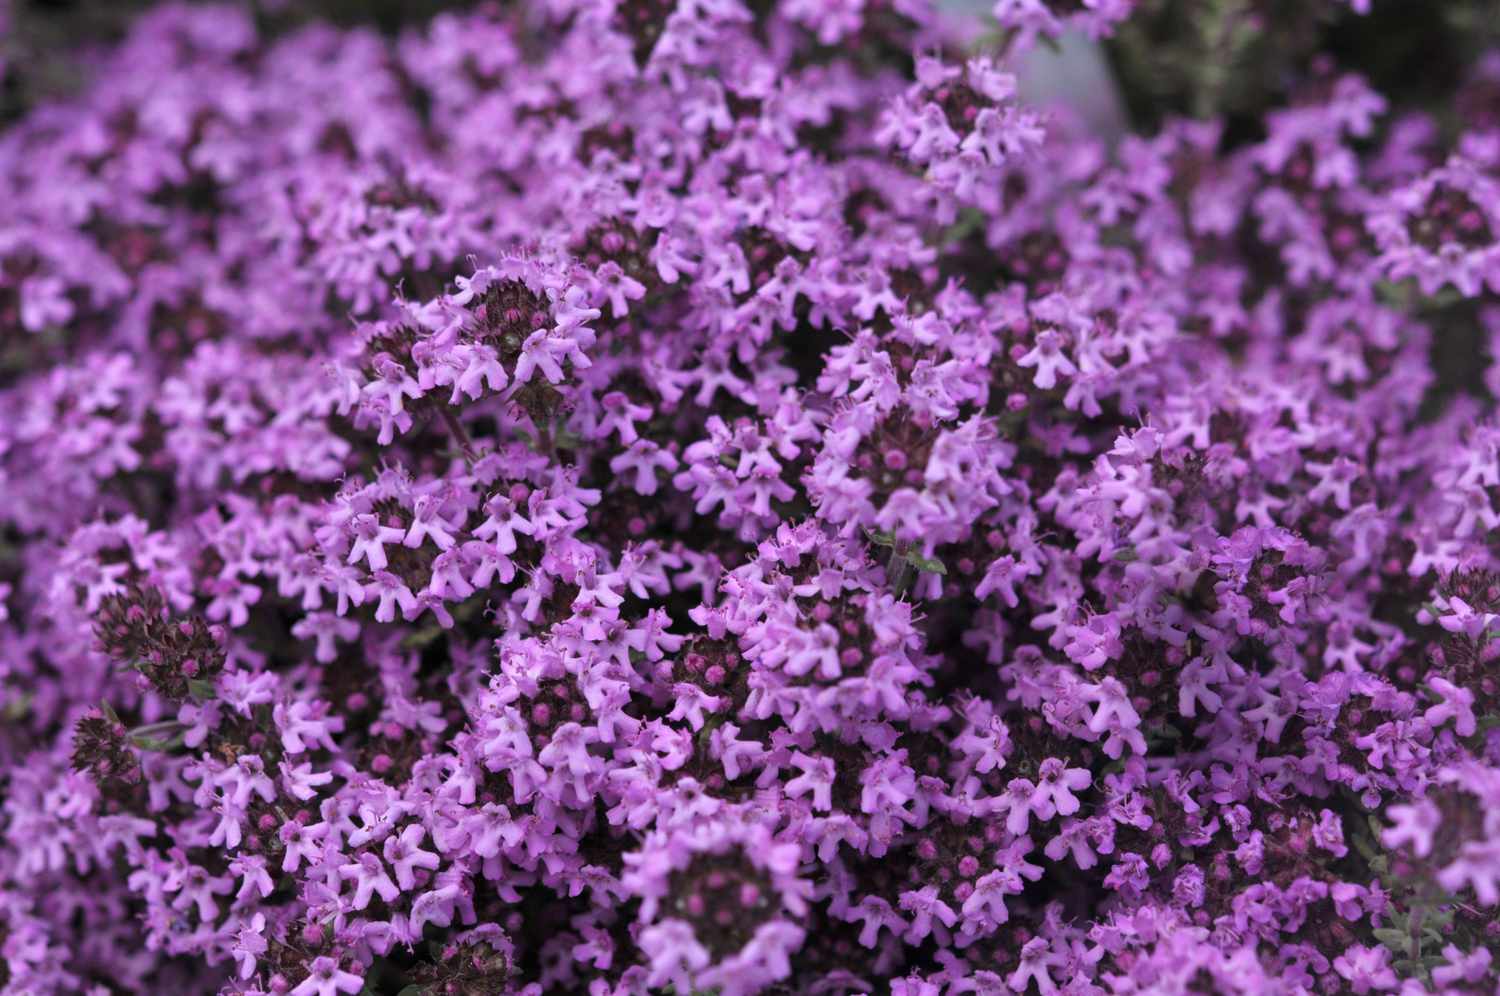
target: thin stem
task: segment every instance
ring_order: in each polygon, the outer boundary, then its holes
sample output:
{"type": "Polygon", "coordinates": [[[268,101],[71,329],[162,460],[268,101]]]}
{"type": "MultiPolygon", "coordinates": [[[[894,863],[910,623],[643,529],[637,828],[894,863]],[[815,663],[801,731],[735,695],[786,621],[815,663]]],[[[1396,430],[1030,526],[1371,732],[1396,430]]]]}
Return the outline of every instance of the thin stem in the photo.
{"type": "Polygon", "coordinates": [[[903,597],[909,589],[913,580],[915,572],[911,563],[906,557],[906,546],[897,541],[892,547],[886,568],[888,582],[897,598],[903,597]]]}
{"type": "Polygon", "coordinates": [[[535,420],[537,428],[539,445],[546,454],[551,462],[556,462],[557,454],[556,440],[553,431],[550,417],[544,422],[535,420]]]}
{"type": "Polygon", "coordinates": [[[472,441],[461,423],[451,410],[446,405],[439,405],[438,410],[450,433],[458,443],[466,459],[472,463],[476,456],[472,441]]]}
{"type": "Polygon", "coordinates": [[[182,729],[183,725],[179,720],[173,719],[135,727],[128,731],[128,736],[144,736],[165,731],[182,729]]]}

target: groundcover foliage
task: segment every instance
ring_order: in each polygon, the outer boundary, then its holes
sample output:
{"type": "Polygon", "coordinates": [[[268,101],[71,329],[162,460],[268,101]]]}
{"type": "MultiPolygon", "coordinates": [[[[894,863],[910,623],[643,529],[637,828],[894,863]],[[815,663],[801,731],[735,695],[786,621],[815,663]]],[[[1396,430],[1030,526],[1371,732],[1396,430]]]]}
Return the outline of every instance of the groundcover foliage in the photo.
{"type": "Polygon", "coordinates": [[[1334,1],[1004,0],[970,16],[917,0],[530,0],[417,15],[389,2],[373,25],[298,4],[144,6],[90,30],[103,6],[47,13],[17,3],[4,44],[0,183],[0,991],[10,994],[1044,993],[1494,993],[1500,968],[1500,509],[1500,56],[1484,55],[1485,4],[1442,4],[1422,20],[1334,1]],[[1058,44],[1101,52],[1133,122],[1108,130],[1024,85],[1025,73],[1058,44]],[[1410,73],[1413,37],[1442,72],[1410,73]]]}

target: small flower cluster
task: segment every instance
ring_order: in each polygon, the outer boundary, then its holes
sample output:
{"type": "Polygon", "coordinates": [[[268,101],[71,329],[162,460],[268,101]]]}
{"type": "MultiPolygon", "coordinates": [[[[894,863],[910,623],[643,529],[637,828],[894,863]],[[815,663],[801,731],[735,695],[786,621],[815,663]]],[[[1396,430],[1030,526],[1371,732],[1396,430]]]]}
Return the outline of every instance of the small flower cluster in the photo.
{"type": "Polygon", "coordinates": [[[999,2],[1000,40],[921,1],[549,0],[448,13],[392,35],[314,25],[274,33],[236,6],[163,6],[140,19],[76,100],[36,107],[0,137],[0,972],[3,994],[219,992],[244,996],[713,993],[1493,993],[1500,972],[1500,600],[1500,62],[1478,65],[1460,95],[1467,131],[1387,101],[1356,76],[1318,70],[1238,145],[1217,120],[1177,121],[1108,146],[1067,115],[1028,108],[1012,73],[1031,42],[1065,29],[1104,34],[1132,11],[1129,0],[999,2]],[[1437,367],[1469,341],[1473,389],[1451,391],[1437,367]]]}

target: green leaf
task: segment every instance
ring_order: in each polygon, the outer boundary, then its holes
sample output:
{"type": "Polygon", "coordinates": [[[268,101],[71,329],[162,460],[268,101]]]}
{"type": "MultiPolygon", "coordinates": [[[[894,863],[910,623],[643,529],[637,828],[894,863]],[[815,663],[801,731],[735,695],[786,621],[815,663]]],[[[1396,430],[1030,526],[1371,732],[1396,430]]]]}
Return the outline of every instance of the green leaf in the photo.
{"type": "Polygon", "coordinates": [[[18,722],[26,716],[30,709],[34,696],[28,692],[24,692],[5,703],[3,713],[5,719],[10,722],[18,722]]]}
{"type": "Polygon", "coordinates": [[[924,572],[942,575],[947,573],[945,565],[939,560],[932,558],[925,557],[915,552],[909,552],[905,555],[907,561],[924,572]]]}
{"type": "Polygon", "coordinates": [[[1377,297],[1388,306],[1403,310],[1409,306],[1416,293],[1415,283],[1410,281],[1403,281],[1399,282],[1386,280],[1376,283],[1375,290],[1377,297]]]}
{"type": "Polygon", "coordinates": [[[132,744],[141,750],[155,752],[164,752],[175,749],[183,744],[183,740],[181,734],[168,738],[164,738],[141,734],[132,734],[129,739],[132,744]]]}
{"type": "Polygon", "coordinates": [[[715,730],[725,722],[725,717],[721,715],[714,715],[705,719],[704,724],[696,735],[695,740],[698,750],[706,753],[715,730]]]}
{"type": "Polygon", "coordinates": [[[965,238],[972,234],[983,230],[986,224],[986,217],[984,213],[976,209],[968,208],[961,211],[955,222],[942,232],[939,238],[939,244],[947,245],[965,238]]]}
{"type": "Polygon", "coordinates": [[[432,623],[405,636],[400,643],[404,650],[419,650],[432,643],[445,632],[443,627],[437,623],[432,623]]]}
{"type": "Polygon", "coordinates": [[[1393,928],[1380,928],[1373,931],[1374,936],[1390,950],[1403,954],[1409,946],[1410,938],[1404,931],[1393,928]]]}

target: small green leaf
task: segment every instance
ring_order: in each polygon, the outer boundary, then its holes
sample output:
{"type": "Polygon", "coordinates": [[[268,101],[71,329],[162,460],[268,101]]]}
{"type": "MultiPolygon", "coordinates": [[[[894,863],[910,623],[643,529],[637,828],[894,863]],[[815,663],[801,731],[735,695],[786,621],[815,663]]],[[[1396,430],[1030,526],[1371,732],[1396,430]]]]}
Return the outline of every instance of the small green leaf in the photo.
{"type": "Polygon", "coordinates": [[[914,552],[907,552],[906,557],[907,561],[924,572],[942,575],[947,575],[946,567],[940,560],[926,557],[914,552]]]}
{"type": "Polygon", "coordinates": [[[1403,309],[1409,306],[1415,294],[1415,284],[1410,282],[1399,282],[1386,280],[1378,282],[1375,287],[1376,295],[1388,306],[1403,309]]]}
{"type": "Polygon", "coordinates": [[[174,749],[182,744],[182,740],[180,736],[169,738],[162,738],[138,734],[130,736],[130,740],[132,744],[142,750],[154,752],[164,752],[174,749]]]}
{"type": "Polygon", "coordinates": [[[445,632],[443,628],[439,623],[432,623],[405,636],[400,643],[404,650],[419,650],[432,643],[445,632]]]}
{"type": "Polygon", "coordinates": [[[1380,928],[1373,931],[1374,937],[1392,951],[1404,953],[1409,945],[1409,938],[1404,931],[1393,928],[1380,928]]]}
{"type": "Polygon", "coordinates": [[[983,212],[972,208],[962,210],[955,222],[942,232],[939,238],[939,243],[946,245],[964,239],[970,235],[983,230],[986,223],[986,217],[983,212]]]}
{"type": "Polygon", "coordinates": [[[715,715],[706,718],[703,727],[696,733],[695,742],[698,750],[707,753],[713,734],[726,719],[721,715],[715,715]]]}

